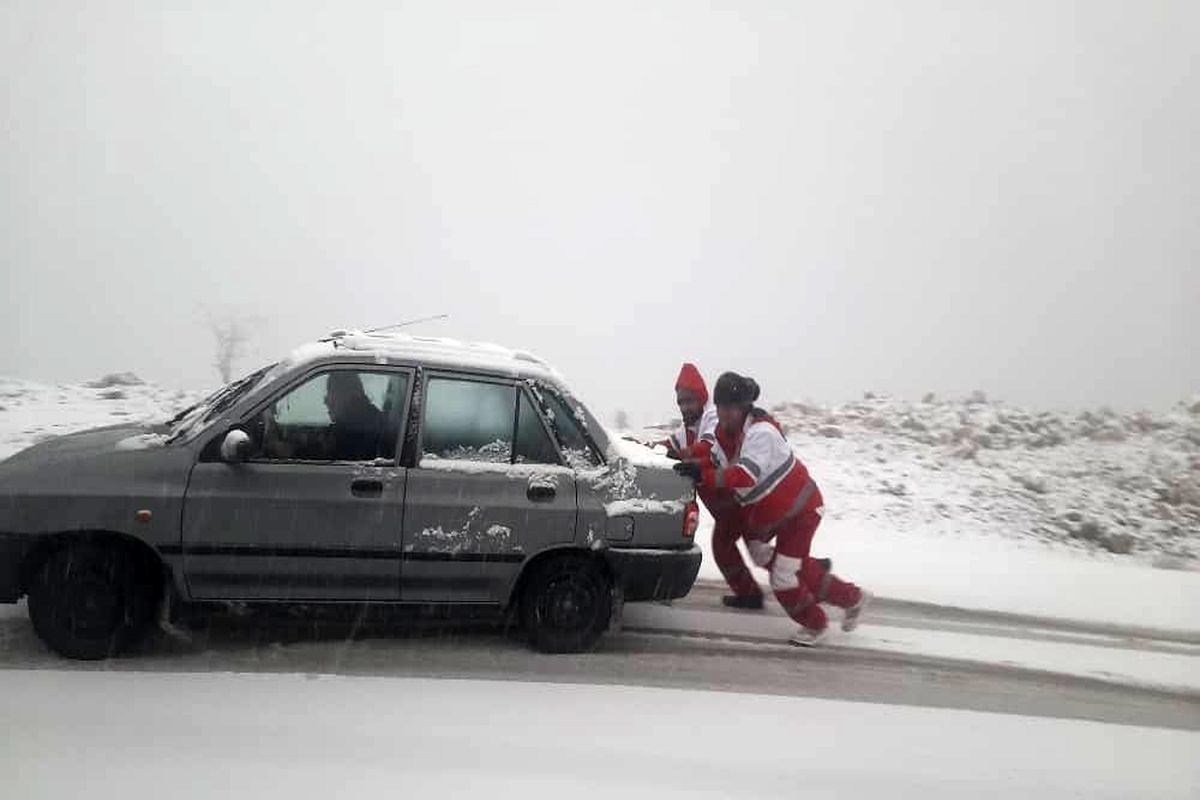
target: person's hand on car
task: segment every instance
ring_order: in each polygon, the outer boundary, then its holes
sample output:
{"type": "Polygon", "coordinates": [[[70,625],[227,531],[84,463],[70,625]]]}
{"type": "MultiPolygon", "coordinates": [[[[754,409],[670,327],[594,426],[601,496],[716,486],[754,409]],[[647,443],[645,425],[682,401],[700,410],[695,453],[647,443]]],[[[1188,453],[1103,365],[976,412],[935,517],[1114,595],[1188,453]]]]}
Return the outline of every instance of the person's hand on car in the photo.
{"type": "Polygon", "coordinates": [[[682,476],[690,479],[694,482],[700,482],[702,471],[699,463],[690,461],[682,461],[672,466],[673,471],[682,476]]]}

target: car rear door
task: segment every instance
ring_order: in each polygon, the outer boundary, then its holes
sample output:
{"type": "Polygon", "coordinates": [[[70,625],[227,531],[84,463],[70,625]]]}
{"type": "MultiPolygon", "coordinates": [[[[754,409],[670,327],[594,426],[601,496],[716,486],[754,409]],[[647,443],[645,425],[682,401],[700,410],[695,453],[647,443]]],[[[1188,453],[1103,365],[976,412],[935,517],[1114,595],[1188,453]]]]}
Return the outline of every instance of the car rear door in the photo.
{"type": "Polygon", "coordinates": [[[574,541],[576,534],[577,503],[574,471],[566,466],[526,388],[511,381],[449,372],[435,372],[425,375],[419,414],[421,425],[412,467],[408,472],[405,491],[401,598],[407,601],[505,602],[525,559],[548,547],[574,541]]]}
{"type": "Polygon", "coordinates": [[[396,452],[412,381],[411,370],[350,366],[321,368],[298,379],[246,416],[238,426],[252,437],[249,458],[243,463],[226,463],[215,457],[216,447],[207,447],[192,472],[184,502],[181,543],[185,576],[194,599],[296,600],[398,600],[402,552],[400,530],[406,470],[397,465],[396,452]],[[349,421],[336,426],[330,378],[336,374],[333,384],[354,387],[349,421]]]}

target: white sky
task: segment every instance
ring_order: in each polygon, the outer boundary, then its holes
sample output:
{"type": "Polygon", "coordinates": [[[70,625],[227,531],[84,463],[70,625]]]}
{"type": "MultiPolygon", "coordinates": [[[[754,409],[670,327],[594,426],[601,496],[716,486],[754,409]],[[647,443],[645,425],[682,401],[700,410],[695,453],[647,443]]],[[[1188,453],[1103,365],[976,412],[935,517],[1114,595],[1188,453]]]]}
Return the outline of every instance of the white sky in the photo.
{"type": "Polygon", "coordinates": [[[204,386],[215,380],[204,310],[233,310],[259,317],[252,367],[337,326],[374,325],[445,311],[453,318],[413,330],[529,347],[556,364],[600,415],[625,407],[641,422],[669,415],[678,362],[694,359],[710,380],[729,367],[758,377],[767,403],[786,399],[845,400],[868,388],[902,394],[986,392],[1018,403],[1162,407],[1200,389],[1200,46],[1200,2],[590,3],[17,2],[0,0],[0,374],[65,381],[126,369],[169,385],[204,386]]]}

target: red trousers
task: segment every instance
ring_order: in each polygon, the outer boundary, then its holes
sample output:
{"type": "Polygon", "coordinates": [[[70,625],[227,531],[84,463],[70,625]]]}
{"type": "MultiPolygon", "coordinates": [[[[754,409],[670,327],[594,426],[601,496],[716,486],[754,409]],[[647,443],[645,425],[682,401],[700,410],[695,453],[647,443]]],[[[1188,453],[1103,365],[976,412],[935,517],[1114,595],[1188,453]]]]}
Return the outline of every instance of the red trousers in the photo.
{"type": "MultiPolygon", "coordinates": [[[[770,571],[770,582],[779,603],[792,619],[809,629],[822,630],[827,626],[827,618],[819,603],[826,602],[838,607],[849,608],[861,599],[861,590],[857,586],[834,575],[810,556],[812,541],[821,520],[821,507],[806,511],[788,520],[776,531],[774,553],[766,565],[770,571]]],[[[765,543],[756,543],[750,547],[765,547],[765,543]]]]}
{"type": "Polygon", "coordinates": [[[727,583],[735,595],[742,596],[762,595],[762,591],[750,570],[747,566],[737,545],[745,532],[743,521],[744,516],[739,509],[733,508],[714,516],[715,521],[712,538],[712,554],[717,565],[727,583]]]}

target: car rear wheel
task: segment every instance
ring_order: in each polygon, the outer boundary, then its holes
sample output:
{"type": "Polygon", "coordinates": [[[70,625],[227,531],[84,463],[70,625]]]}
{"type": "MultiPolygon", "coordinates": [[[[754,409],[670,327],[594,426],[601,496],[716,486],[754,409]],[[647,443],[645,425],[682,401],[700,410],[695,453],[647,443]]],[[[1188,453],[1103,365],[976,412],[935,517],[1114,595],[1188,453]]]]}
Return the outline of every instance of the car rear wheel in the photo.
{"type": "Polygon", "coordinates": [[[36,571],[29,585],[29,614],[36,632],[49,647],[64,657],[85,660],[99,660],[118,653],[140,640],[152,620],[160,587],[153,576],[146,575],[123,548],[103,543],[79,542],[57,549],[49,555],[36,571]]]}
{"type": "Polygon", "coordinates": [[[573,653],[592,649],[609,624],[612,611],[612,583],[604,567],[597,559],[581,554],[570,554],[551,558],[539,564],[524,586],[521,608],[523,625],[533,647],[547,653],[573,653]]]}

